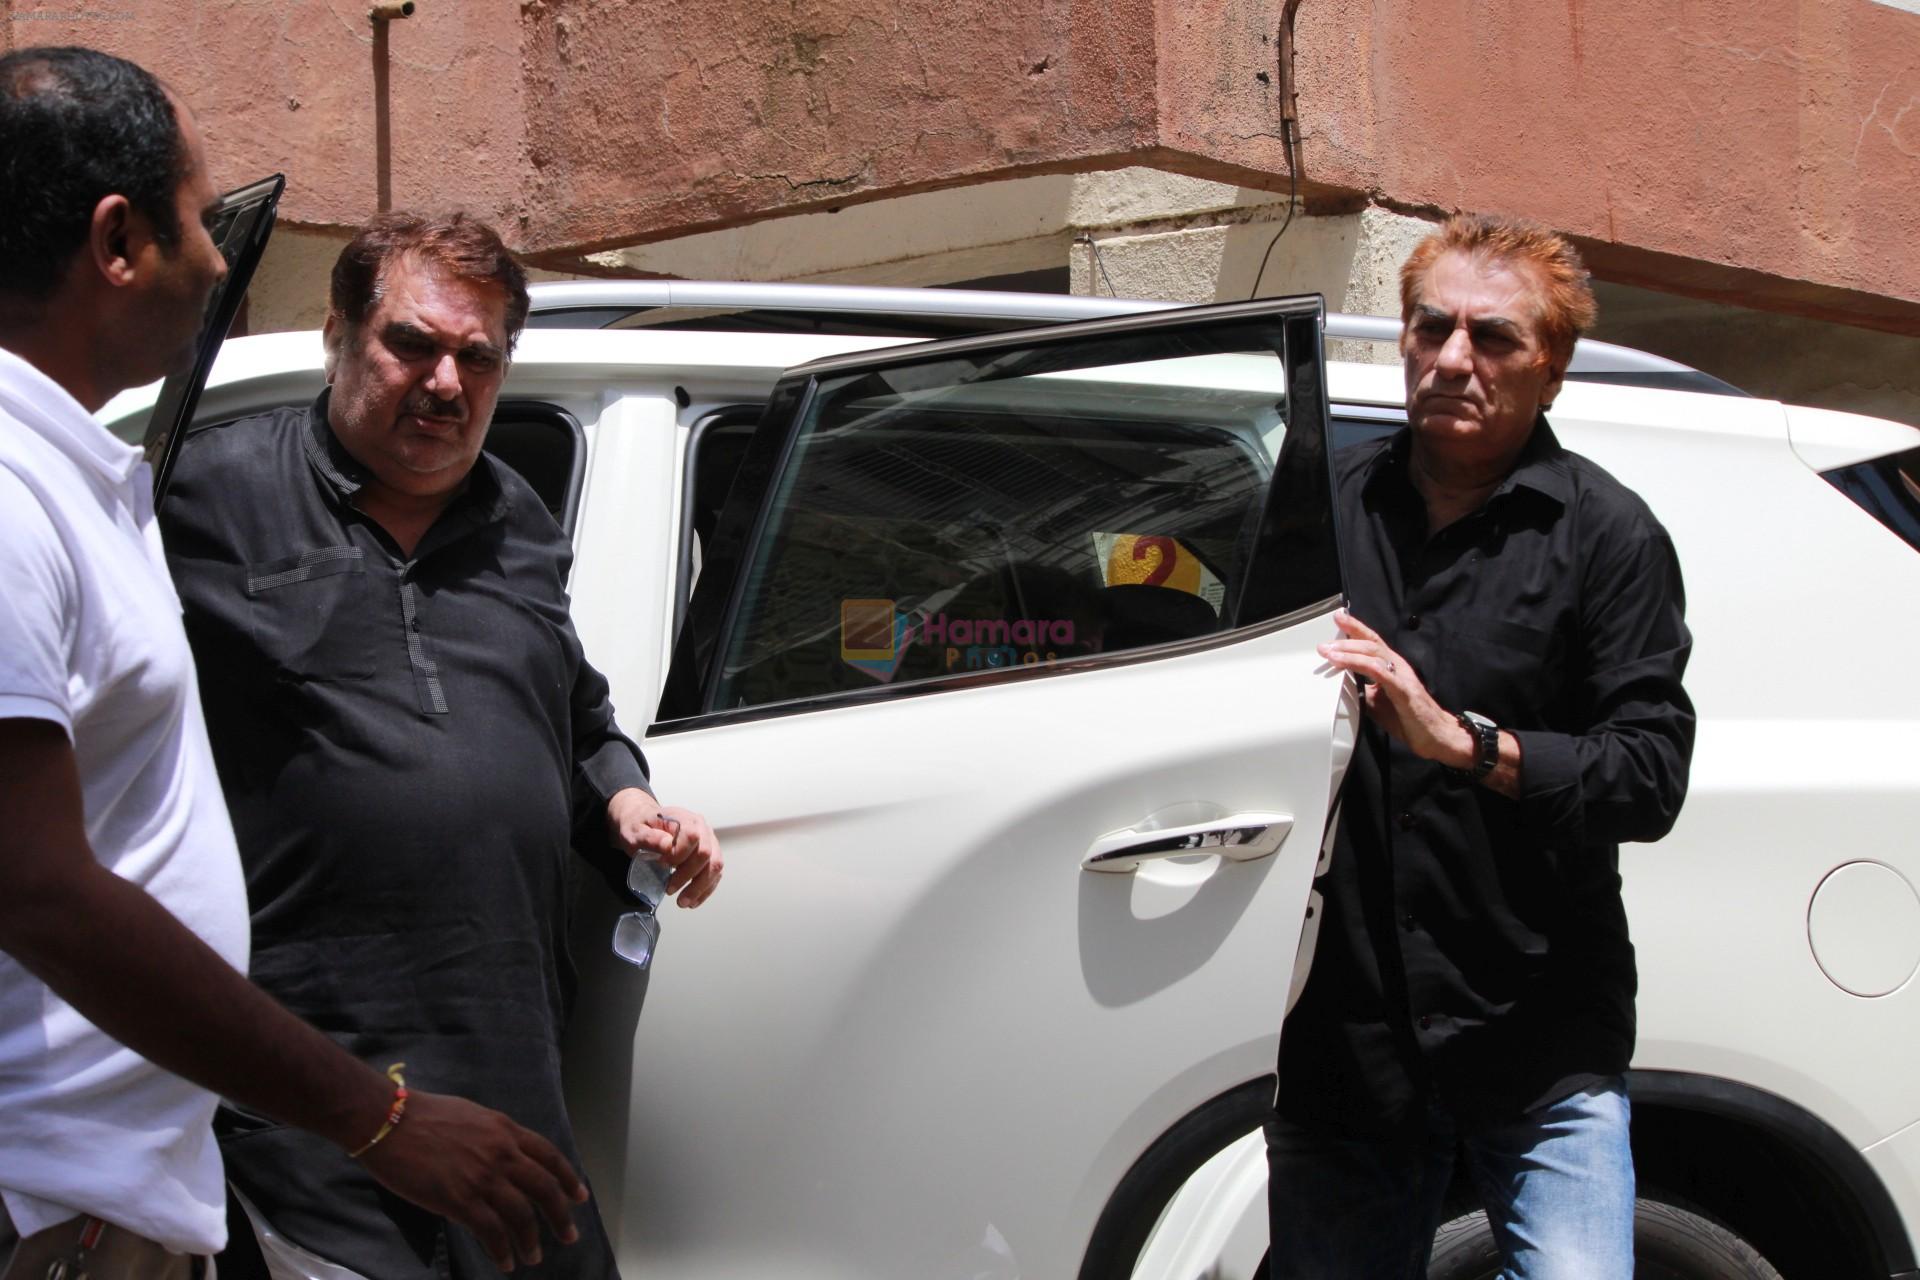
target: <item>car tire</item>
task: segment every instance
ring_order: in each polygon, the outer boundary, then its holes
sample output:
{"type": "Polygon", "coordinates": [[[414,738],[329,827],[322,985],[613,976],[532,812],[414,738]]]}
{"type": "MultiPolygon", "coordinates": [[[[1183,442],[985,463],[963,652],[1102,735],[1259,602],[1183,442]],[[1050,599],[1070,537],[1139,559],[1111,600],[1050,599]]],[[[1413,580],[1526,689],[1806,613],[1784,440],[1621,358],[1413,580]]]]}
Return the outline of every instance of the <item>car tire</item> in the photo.
{"type": "MultiPolygon", "coordinates": [[[[1635,1280],[1782,1280],[1777,1270],[1742,1238],[1701,1213],[1659,1200],[1641,1197],[1635,1205],[1635,1280]]],[[[1445,1223],[1436,1234],[1427,1280],[1496,1280],[1502,1264],[1483,1210],[1474,1212],[1445,1223]]]]}

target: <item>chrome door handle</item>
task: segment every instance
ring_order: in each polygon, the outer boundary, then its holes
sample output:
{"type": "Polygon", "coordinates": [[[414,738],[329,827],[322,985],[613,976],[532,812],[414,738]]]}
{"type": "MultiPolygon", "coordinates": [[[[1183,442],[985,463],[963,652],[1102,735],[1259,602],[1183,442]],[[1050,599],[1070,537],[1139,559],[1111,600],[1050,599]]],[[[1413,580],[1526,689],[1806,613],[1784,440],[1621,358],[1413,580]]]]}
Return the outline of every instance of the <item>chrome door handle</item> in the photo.
{"type": "Polygon", "coordinates": [[[1293,825],[1291,815],[1251,811],[1195,825],[1148,831],[1128,829],[1105,834],[1092,844],[1082,862],[1083,870],[1113,873],[1133,872],[1147,859],[1212,854],[1236,861],[1253,861],[1276,854],[1293,825]]]}

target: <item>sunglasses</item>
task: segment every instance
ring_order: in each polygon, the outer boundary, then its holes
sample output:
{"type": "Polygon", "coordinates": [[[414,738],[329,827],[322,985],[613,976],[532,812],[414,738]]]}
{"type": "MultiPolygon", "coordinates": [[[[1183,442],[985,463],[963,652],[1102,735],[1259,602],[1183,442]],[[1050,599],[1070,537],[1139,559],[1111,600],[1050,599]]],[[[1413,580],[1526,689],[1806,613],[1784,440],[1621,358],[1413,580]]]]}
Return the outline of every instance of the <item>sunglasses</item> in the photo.
{"type": "Polygon", "coordinates": [[[630,861],[626,882],[627,891],[634,901],[636,907],[620,916],[614,928],[612,947],[618,957],[644,970],[648,968],[657,946],[659,934],[658,906],[666,896],[667,870],[652,858],[636,857],[630,861]]]}

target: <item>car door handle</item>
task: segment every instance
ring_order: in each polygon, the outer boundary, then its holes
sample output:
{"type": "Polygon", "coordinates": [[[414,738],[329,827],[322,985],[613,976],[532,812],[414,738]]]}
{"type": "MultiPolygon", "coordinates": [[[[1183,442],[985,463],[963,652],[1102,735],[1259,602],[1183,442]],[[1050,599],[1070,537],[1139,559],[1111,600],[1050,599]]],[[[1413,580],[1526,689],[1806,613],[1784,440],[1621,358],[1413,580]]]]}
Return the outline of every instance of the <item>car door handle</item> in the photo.
{"type": "Polygon", "coordinates": [[[1294,823],[1290,815],[1267,812],[1240,813],[1196,825],[1146,831],[1127,829],[1106,834],[1094,842],[1081,862],[1084,870],[1108,873],[1132,872],[1148,859],[1213,854],[1235,861],[1253,861],[1276,854],[1294,823]]]}

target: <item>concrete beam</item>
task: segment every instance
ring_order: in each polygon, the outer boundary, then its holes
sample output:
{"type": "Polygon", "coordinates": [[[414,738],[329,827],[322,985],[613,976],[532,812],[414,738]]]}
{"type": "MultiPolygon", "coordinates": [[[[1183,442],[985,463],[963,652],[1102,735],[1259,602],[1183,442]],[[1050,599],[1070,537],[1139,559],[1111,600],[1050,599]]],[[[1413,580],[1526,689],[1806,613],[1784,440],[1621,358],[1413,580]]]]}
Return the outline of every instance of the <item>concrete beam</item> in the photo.
{"type": "Polygon", "coordinates": [[[1463,208],[1525,215],[1581,238],[1597,271],[1622,281],[1920,334],[1920,198],[1920,15],[1870,0],[1754,4],[1739,0],[1564,0],[1306,0],[1298,24],[1306,174],[1414,210],[1463,208]]]}
{"type": "Polygon", "coordinates": [[[337,231],[373,209],[376,117],[389,113],[396,203],[464,206],[499,223],[521,249],[559,265],[592,251],[1010,177],[1147,166],[1244,189],[1284,192],[1295,179],[1309,211],[1480,209],[1526,215],[1583,238],[1602,274],[1700,295],[1920,334],[1920,67],[1920,14],[1874,0],[1754,5],[1745,0],[1563,0],[1304,0],[1297,30],[1302,172],[1291,177],[1279,128],[1278,0],[900,0],[877,8],[861,0],[706,0],[695,12],[671,0],[524,0],[516,5],[422,0],[417,16],[390,28],[390,102],[376,100],[366,0],[187,0],[175,5],[120,5],[109,22],[80,10],[4,10],[8,43],[86,42],[129,54],[164,75],[197,108],[223,182],[286,169],[290,224],[337,231]]]}

